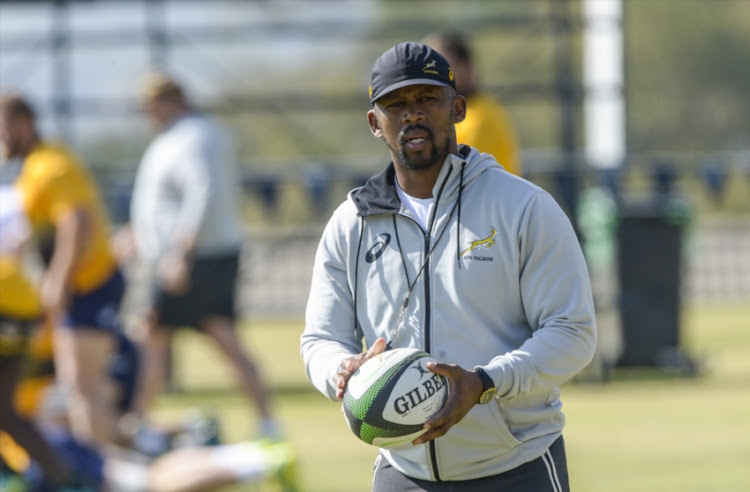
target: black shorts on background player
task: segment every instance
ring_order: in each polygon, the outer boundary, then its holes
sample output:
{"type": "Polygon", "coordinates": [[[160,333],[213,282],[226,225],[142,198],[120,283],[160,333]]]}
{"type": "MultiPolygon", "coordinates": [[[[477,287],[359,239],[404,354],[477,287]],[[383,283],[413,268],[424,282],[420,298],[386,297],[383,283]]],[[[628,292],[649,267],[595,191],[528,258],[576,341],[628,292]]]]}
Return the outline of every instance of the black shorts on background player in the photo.
{"type": "Polygon", "coordinates": [[[235,300],[236,287],[239,264],[239,251],[215,256],[199,256],[194,259],[191,271],[188,291],[183,294],[176,295],[165,291],[157,287],[154,302],[154,306],[158,319],[159,324],[163,326],[200,328],[201,323],[208,317],[213,316],[225,317],[232,320],[236,319],[235,300]]]}

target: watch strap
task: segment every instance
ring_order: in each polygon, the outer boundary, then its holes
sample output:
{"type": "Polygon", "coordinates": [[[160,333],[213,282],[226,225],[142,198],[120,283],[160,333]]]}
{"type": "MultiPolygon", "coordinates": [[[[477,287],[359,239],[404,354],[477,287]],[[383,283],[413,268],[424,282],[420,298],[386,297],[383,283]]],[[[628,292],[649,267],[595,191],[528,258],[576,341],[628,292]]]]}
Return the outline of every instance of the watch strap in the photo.
{"type": "Polygon", "coordinates": [[[486,392],[487,390],[494,389],[495,385],[493,380],[483,368],[478,366],[473,369],[479,376],[482,382],[483,387],[482,388],[482,393],[486,392]]]}

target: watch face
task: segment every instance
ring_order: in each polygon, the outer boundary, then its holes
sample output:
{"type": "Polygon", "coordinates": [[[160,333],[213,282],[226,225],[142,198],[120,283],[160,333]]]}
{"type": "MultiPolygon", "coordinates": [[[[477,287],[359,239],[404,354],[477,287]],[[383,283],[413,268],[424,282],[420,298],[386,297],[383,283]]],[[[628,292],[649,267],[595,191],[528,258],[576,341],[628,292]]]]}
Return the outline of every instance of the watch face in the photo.
{"type": "Polygon", "coordinates": [[[478,374],[482,382],[483,391],[480,395],[478,403],[485,404],[495,398],[497,390],[494,386],[494,383],[487,373],[481,368],[478,367],[474,370],[476,374],[478,374]]]}
{"type": "Polygon", "coordinates": [[[491,388],[482,393],[480,397],[480,404],[485,404],[495,398],[496,394],[496,389],[492,388],[491,388]]]}

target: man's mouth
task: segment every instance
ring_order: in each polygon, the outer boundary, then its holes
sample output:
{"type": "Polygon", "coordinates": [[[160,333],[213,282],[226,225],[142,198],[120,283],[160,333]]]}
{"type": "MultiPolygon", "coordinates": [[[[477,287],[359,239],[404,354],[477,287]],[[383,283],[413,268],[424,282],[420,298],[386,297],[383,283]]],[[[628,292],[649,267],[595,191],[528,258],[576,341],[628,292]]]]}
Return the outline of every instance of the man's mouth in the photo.
{"type": "Polygon", "coordinates": [[[412,150],[421,150],[425,148],[429,139],[429,134],[424,131],[411,131],[406,135],[402,138],[402,143],[405,148],[412,150]]]}
{"type": "Polygon", "coordinates": [[[432,136],[430,129],[424,126],[418,125],[414,125],[404,128],[401,134],[401,144],[404,150],[419,152],[426,150],[432,136]]]}

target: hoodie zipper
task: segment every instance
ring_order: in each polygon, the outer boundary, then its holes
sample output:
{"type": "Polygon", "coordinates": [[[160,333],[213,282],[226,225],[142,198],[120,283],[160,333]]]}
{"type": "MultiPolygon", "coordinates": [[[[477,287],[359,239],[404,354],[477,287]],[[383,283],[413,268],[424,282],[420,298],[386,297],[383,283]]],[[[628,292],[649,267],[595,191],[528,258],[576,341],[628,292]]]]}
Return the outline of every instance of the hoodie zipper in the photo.
{"type": "MultiPolygon", "coordinates": [[[[425,331],[424,335],[425,345],[425,351],[431,354],[431,313],[430,276],[429,272],[431,265],[430,257],[431,249],[430,240],[434,231],[438,208],[443,191],[452,172],[448,172],[438,192],[431,215],[429,224],[428,231],[424,232],[424,238],[425,264],[424,268],[425,272],[424,281],[425,317],[425,331]]],[[[449,223],[446,223],[444,227],[449,227],[449,223]]],[[[440,239],[441,234],[435,241],[437,242],[440,239]]]]}
{"type": "MultiPolygon", "coordinates": [[[[420,275],[424,272],[424,292],[425,310],[424,333],[424,350],[429,353],[431,349],[431,295],[429,271],[431,265],[430,258],[432,251],[450,224],[450,220],[455,210],[455,206],[451,209],[446,223],[435,241],[435,245],[431,245],[431,239],[435,225],[438,205],[443,192],[451,174],[452,168],[446,176],[437,195],[429,223],[428,231],[423,231],[423,242],[425,259],[413,282],[409,280],[405,262],[404,270],[409,288],[397,326],[397,331],[403,320],[401,319],[408,305],[409,293],[418,280],[420,275]]],[[[439,472],[437,458],[436,445],[434,439],[428,443],[429,462],[436,482],[442,482],[439,472]]],[[[394,230],[401,254],[402,262],[404,261],[403,252],[401,247],[394,214],[394,230]]],[[[412,221],[422,230],[418,223],[412,217],[402,216],[412,221]]],[[[389,349],[396,333],[395,332],[385,348],[389,349]]]]}
{"type": "MultiPolygon", "coordinates": [[[[425,351],[431,354],[431,303],[430,280],[429,273],[424,278],[425,315],[425,351]]],[[[428,442],[429,458],[435,479],[438,483],[443,481],[440,477],[437,459],[437,453],[435,439],[428,442]]],[[[430,243],[430,234],[425,232],[425,251],[429,251],[430,243]]],[[[431,265],[428,263],[426,268],[429,269],[431,265]]],[[[429,258],[426,260],[429,262],[429,258]]]]}
{"type": "MultiPolygon", "coordinates": [[[[448,172],[445,179],[442,184],[436,198],[429,227],[429,231],[424,233],[424,245],[427,264],[425,267],[426,272],[424,278],[425,319],[424,329],[425,351],[431,354],[431,295],[430,274],[431,262],[429,257],[430,247],[430,240],[435,226],[437,211],[443,191],[452,172],[448,172]]],[[[439,472],[437,457],[437,453],[435,439],[428,442],[429,457],[435,481],[442,482],[439,472]]],[[[446,229],[450,225],[448,221],[444,226],[446,229]]],[[[447,220],[449,221],[452,214],[452,210],[447,220]]],[[[440,239],[439,236],[436,241],[440,239]]]]}

